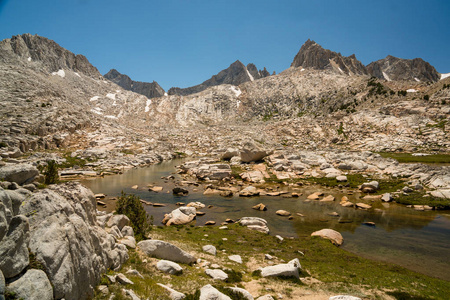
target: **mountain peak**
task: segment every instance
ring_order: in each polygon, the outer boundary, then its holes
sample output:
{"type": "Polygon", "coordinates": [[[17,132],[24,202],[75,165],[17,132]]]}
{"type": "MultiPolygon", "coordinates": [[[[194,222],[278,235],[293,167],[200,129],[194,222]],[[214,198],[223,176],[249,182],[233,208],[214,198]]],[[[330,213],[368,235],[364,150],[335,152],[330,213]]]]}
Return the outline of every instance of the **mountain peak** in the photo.
{"type": "Polygon", "coordinates": [[[308,39],[302,46],[292,62],[291,67],[298,67],[318,69],[322,70],[327,69],[332,69],[345,74],[355,74],[364,75],[368,73],[365,67],[361,62],[357,60],[354,54],[350,56],[346,57],[340,54],[327,49],[325,49],[314,41],[308,39]]]}
{"type": "Polygon", "coordinates": [[[221,71],[218,74],[214,75],[209,79],[200,84],[195,86],[182,89],[183,88],[174,87],[168,90],[168,95],[187,95],[200,92],[208,88],[208,87],[215,86],[223,84],[231,84],[236,86],[248,81],[253,81],[265,77],[270,76],[270,74],[265,68],[262,71],[257,69],[255,65],[251,63],[246,66],[239,60],[235,60],[228,68],[221,71]]]}
{"type": "Polygon", "coordinates": [[[29,58],[34,61],[40,61],[44,69],[49,72],[54,72],[63,69],[68,69],[96,78],[101,77],[101,75],[97,69],[89,63],[86,57],[80,54],[77,55],[65,49],[52,40],[37,35],[25,34],[13,36],[9,39],[1,40],[0,49],[24,58],[29,58]]]}

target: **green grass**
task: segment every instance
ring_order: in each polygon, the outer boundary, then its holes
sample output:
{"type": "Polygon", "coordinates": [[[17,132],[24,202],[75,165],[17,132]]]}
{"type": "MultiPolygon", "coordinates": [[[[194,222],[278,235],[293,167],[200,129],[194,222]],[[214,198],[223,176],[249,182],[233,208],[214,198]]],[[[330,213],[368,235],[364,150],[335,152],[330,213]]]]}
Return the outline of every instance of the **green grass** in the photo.
{"type": "Polygon", "coordinates": [[[381,152],[380,155],[385,158],[392,158],[397,160],[398,162],[403,163],[437,163],[435,164],[442,163],[450,163],[450,154],[433,154],[425,156],[414,156],[410,153],[397,153],[385,152],[381,152]]]}
{"type": "MultiPolygon", "coordinates": [[[[201,252],[202,245],[211,244],[226,250],[226,252],[219,251],[215,259],[222,259],[221,267],[232,269],[231,273],[237,274],[236,279],[242,282],[246,282],[260,278],[256,267],[264,265],[264,253],[273,253],[280,260],[289,261],[295,258],[299,258],[305,273],[309,273],[313,277],[323,282],[320,287],[321,290],[333,292],[354,291],[361,294],[366,290],[373,289],[388,292],[398,299],[446,299],[450,293],[450,282],[426,276],[392,264],[372,261],[355,255],[333,245],[329,241],[314,237],[305,237],[298,239],[286,239],[281,243],[274,237],[250,230],[237,224],[231,224],[228,230],[220,230],[216,227],[154,227],[152,233],[156,238],[173,242],[182,242],[184,250],[201,252]],[[226,257],[233,254],[240,254],[244,261],[243,265],[229,261],[226,257]],[[256,260],[256,265],[250,269],[244,263],[250,259],[256,260]],[[298,251],[305,253],[303,257],[298,251]],[[222,241],[225,236],[228,240],[222,241]]],[[[136,269],[143,275],[144,279],[134,276],[128,276],[135,283],[132,288],[141,298],[158,299],[167,299],[166,294],[156,283],[171,284],[175,290],[192,295],[188,299],[197,299],[194,295],[198,289],[207,284],[212,284],[221,290],[226,286],[232,286],[237,283],[213,282],[204,272],[202,268],[197,269],[193,266],[183,265],[183,274],[178,276],[167,276],[145,263],[134,250],[130,250],[130,260],[122,267],[122,271],[131,268],[136,269]]],[[[261,279],[266,283],[276,283],[281,280],[291,290],[304,286],[299,281],[271,278],[261,279]]],[[[109,284],[110,290],[118,295],[122,287],[117,284],[109,284]]],[[[94,299],[107,299],[108,296],[96,295],[94,299]]]]}
{"type": "Polygon", "coordinates": [[[426,205],[434,207],[437,209],[450,209],[450,199],[447,199],[430,196],[426,197],[424,197],[425,193],[414,192],[407,195],[402,195],[398,198],[395,199],[396,202],[401,204],[408,205],[426,205]]]}

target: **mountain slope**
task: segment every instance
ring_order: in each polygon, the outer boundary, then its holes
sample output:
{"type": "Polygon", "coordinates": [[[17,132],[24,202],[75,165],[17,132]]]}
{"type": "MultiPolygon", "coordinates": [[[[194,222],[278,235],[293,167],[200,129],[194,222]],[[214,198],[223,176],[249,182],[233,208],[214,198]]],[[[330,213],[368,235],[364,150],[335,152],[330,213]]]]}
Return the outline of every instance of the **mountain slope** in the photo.
{"type": "Polygon", "coordinates": [[[168,95],[187,95],[197,93],[202,91],[210,87],[219,85],[223,84],[227,84],[238,85],[248,81],[252,81],[269,76],[271,74],[265,69],[259,72],[254,64],[249,64],[246,66],[238,60],[233,63],[226,69],[223,70],[209,79],[198,85],[192,87],[184,88],[180,88],[174,87],[168,90],[168,95]]]}
{"type": "Polygon", "coordinates": [[[311,68],[320,70],[331,69],[338,71],[338,72],[348,74],[367,75],[368,73],[366,67],[361,62],[357,60],[354,54],[350,56],[346,57],[340,54],[327,49],[322,48],[320,45],[313,41],[308,39],[302,46],[292,62],[291,67],[311,68]]]}
{"type": "Polygon", "coordinates": [[[381,79],[389,80],[403,80],[428,81],[435,82],[440,79],[440,75],[432,65],[420,58],[410,59],[402,59],[388,55],[386,58],[371,63],[366,67],[371,75],[381,79]]]}
{"type": "Polygon", "coordinates": [[[111,69],[108,73],[104,75],[105,78],[115,83],[123,88],[123,89],[135,92],[143,95],[148,98],[152,98],[164,96],[165,92],[163,88],[155,81],[151,82],[144,82],[134,81],[128,76],[119,72],[115,69],[111,69]]]}

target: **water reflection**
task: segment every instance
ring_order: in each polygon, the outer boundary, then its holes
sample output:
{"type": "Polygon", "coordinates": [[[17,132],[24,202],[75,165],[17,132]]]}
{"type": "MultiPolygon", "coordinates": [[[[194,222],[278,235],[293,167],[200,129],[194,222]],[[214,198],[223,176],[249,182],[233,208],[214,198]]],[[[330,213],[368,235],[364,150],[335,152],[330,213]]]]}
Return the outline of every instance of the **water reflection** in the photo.
{"type": "Polygon", "coordinates": [[[376,202],[370,203],[374,208],[367,211],[341,207],[338,200],[345,195],[352,201],[357,201],[359,194],[351,195],[339,190],[316,187],[301,188],[303,195],[298,198],[288,198],[264,196],[251,198],[210,196],[203,196],[201,187],[189,186],[190,194],[186,197],[175,196],[170,192],[174,182],[161,179],[175,171],[174,167],[182,162],[178,160],[144,168],[131,170],[121,175],[82,181],[96,193],[104,193],[110,196],[118,196],[121,192],[134,193],[146,201],[164,203],[165,207],[145,206],[146,211],[154,217],[154,223],[159,225],[165,214],[175,209],[177,202],[199,201],[212,208],[201,209],[207,214],[197,218],[196,225],[203,225],[211,219],[219,224],[228,218],[237,219],[246,216],[257,216],[266,219],[272,234],[297,237],[308,236],[314,231],[324,228],[331,228],[341,232],[344,237],[343,248],[364,257],[398,264],[428,275],[450,280],[450,250],[450,214],[431,211],[416,211],[401,205],[376,202]],[[305,197],[318,190],[336,197],[337,201],[331,202],[308,201],[305,197]],[[275,211],[280,209],[287,210],[295,216],[293,220],[276,215],[275,211]],[[157,193],[148,191],[147,184],[162,186],[164,191],[157,193]],[[255,211],[251,207],[262,202],[268,207],[268,211],[255,211]],[[363,222],[375,222],[375,227],[362,225],[363,222]],[[140,186],[137,190],[130,188],[134,185],[140,186]],[[329,216],[335,211],[339,216],[329,216]],[[300,213],[305,216],[301,217],[295,213],[300,213]]]}

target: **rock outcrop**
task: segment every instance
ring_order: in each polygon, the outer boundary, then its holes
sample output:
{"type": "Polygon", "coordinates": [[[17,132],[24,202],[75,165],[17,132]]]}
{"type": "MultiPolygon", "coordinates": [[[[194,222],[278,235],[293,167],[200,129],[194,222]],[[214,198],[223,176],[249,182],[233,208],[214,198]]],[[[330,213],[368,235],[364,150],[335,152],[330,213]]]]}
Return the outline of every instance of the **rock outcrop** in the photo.
{"type": "Polygon", "coordinates": [[[311,236],[318,236],[324,239],[328,239],[329,240],[334,244],[338,246],[342,245],[343,241],[343,239],[342,235],[338,232],[332,229],[323,229],[312,233],[311,236]]]}
{"type": "Polygon", "coordinates": [[[0,168],[0,179],[11,182],[15,182],[20,185],[32,182],[39,173],[36,167],[28,164],[8,164],[0,168]]]}
{"type": "Polygon", "coordinates": [[[225,84],[229,84],[237,86],[245,82],[252,81],[269,76],[271,75],[266,69],[258,71],[254,64],[249,64],[246,66],[238,60],[233,63],[226,69],[223,70],[209,79],[198,85],[192,87],[184,88],[180,88],[174,87],[168,90],[168,95],[179,95],[183,96],[192,94],[200,92],[210,87],[225,84]]]}
{"type": "Polygon", "coordinates": [[[367,67],[368,72],[375,77],[389,81],[394,80],[402,80],[432,82],[436,82],[440,80],[440,75],[432,65],[420,58],[410,59],[403,59],[388,55],[386,58],[370,63],[367,67]]]}
{"type": "Polygon", "coordinates": [[[31,299],[50,300],[54,299],[53,296],[53,288],[45,272],[41,270],[29,269],[24,275],[17,280],[8,285],[7,290],[8,292],[16,294],[17,298],[22,299],[31,299]]]}
{"type": "Polygon", "coordinates": [[[295,67],[310,68],[322,70],[329,69],[333,69],[341,73],[346,74],[367,75],[368,73],[367,69],[361,62],[357,60],[354,54],[350,56],[346,57],[340,54],[327,49],[322,48],[320,45],[313,41],[308,39],[302,46],[292,62],[291,67],[295,67]]]}
{"type": "Polygon", "coordinates": [[[155,81],[151,82],[152,83],[146,82],[134,81],[128,76],[119,72],[112,68],[109,72],[104,75],[105,78],[115,83],[124,89],[143,95],[150,99],[151,98],[160,97],[164,96],[165,92],[163,88],[155,81]]]}
{"type": "Polygon", "coordinates": [[[98,282],[102,273],[109,269],[119,268],[123,262],[128,259],[128,253],[125,245],[116,243],[115,238],[96,224],[96,201],[92,192],[78,183],[71,182],[64,184],[51,186],[47,189],[37,191],[25,199],[21,206],[19,212],[23,217],[28,216],[30,238],[28,247],[35,255],[37,260],[46,268],[48,277],[54,288],[54,298],[83,299],[93,294],[93,288],[98,282]]]}

